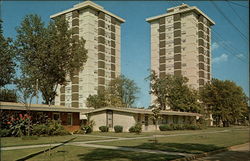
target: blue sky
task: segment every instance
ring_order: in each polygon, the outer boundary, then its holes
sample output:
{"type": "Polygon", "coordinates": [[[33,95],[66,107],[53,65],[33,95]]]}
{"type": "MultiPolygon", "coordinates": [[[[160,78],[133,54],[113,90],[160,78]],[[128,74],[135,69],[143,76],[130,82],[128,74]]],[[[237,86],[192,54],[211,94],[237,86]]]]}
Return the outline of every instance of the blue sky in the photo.
{"type": "MultiPolygon", "coordinates": [[[[247,95],[249,96],[249,47],[248,43],[249,33],[249,7],[247,1],[233,1],[241,6],[223,1],[215,1],[215,3],[224,14],[225,14],[226,18],[222,15],[220,13],[210,1],[178,1],[174,2],[160,1],[93,1],[102,6],[107,10],[125,19],[127,21],[122,25],[121,36],[121,67],[122,73],[129,78],[135,80],[140,89],[139,98],[135,104],[137,106],[142,106],[147,107],[150,102],[150,97],[148,93],[149,89],[149,83],[144,80],[149,75],[150,63],[150,26],[145,20],[146,18],[165,13],[167,8],[175,6],[181,3],[186,3],[191,6],[196,6],[215,21],[216,25],[212,27],[213,32],[212,35],[212,57],[213,61],[212,68],[212,77],[224,80],[232,80],[242,87],[247,95]],[[232,24],[225,19],[228,18],[232,24]],[[231,25],[235,25],[236,29],[231,25]]],[[[1,16],[4,22],[3,27],[5,36],[15,39],[16,32],[15,27],[19,26],[24,16],[28,14],[39,14],[45,22],[49,22],[49,16],[53,14],[72,7],[76,4],[83,1],[1,1],[1,16]]]]}

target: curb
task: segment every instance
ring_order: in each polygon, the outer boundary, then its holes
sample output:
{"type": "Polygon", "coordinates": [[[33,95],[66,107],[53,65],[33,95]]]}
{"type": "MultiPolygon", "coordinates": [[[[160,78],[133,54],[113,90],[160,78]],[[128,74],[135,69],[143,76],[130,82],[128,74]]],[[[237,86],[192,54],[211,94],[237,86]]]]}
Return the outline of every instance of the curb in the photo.
{"type": "Polygon", "coordinates": [[[193,156],[189,157],[181,158],[173,160],[170,161],[189,161],[200,158],[205,157],[216,154],[223,152],[225,152],[231,149],[231,147],[227,147],[229,148],[225,148],[209,152],[207,152],[200,154],[194,154],[193,156]]]}

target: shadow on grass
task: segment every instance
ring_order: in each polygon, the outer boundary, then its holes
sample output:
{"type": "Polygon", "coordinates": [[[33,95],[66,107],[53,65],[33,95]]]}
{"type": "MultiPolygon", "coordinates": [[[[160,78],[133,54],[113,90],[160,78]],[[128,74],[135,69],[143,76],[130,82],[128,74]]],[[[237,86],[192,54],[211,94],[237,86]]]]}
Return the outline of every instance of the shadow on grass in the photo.
{"type": "Polygon", "coordinates": [[[90,152],[91,153],[85,154],[81,154],[77,155],[81,161],[95,161],[97,160],[114,161],[128,160],[133,161],[164,161],[171,160],[183,157],[181,156],[174,155],[158,154],[146,153],[136,152],[122,151],[118,150],[102,149],[95,149],[90,152]]]}
{"type": "Polygon", "coordinates": [[[204,144],[186,143],[145,143],[134,147],[136,148],[147,149],[158,150],[172,152],[177,152],[188,153],[197,154],[205,152],[208,152],[224,148],[225,147],[220,147],[210,144],[204,144]]]}
{"type": "Polygon", "coordinates": [[[68,140],[64,142],[63,142],[60,144],[51,148],[49,148],[45,150],[40,151],[29,155],[23,158],[21,158],[15,161],[24,161],[28,159],[32,158],[38,155],[46,152],[50,150],[52,150],[59,147],[65,145],[63,144],[69,143],[69,142],[74,140],[75,139],[77,138],[75,137],[73,138],[68,140]]]}
{"type": "Polygon", "coordinates": [[[213,155],[209,157],[203,158],[210,161],[219,161],[217,160],[222,161],[248,161],[250,157],[250,155],[249,151],[227,151],[227,152],[216,154],[218,155],[213,155]]]}

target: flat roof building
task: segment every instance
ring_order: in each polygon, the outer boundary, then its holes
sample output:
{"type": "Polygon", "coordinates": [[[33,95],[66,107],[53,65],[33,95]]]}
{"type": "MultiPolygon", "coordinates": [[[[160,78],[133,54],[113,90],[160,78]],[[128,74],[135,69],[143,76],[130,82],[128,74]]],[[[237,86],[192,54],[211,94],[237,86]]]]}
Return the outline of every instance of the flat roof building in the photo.
{"type": "MultiPolygon", "coordinates": [[[[161,77],[167,74],[177,75],[181,75],[186,77],[189,79],[188,84],[191,88],[198,89],[204,86],[207,81],[208,83],[211,79],[211,27],[216,23],[195,6],[189,6],[186,4],[182,4],[182,5],[175,7],[167,9],[167,13],[157,16],[145,19],[151,26],[151,70],[153,70],[161,77]]],[[[154,98],[152,95],[152,101],[154,98]]]]}
{"type": "Polygon", "coordinates": [[[58,94],[55,99],[55,105],[60,105],[68,107],[87,108],[85,104],[86,98],[90,95],[97,94],[98,91],[106,88],[111,80],[120,75],[120,42],[121,34],[120,30],[121,24],[125,22],[125,20],[117,16],[106,10],[101,6],[94,3],[90,1],[85,1],[85,2],[74,5],[74,7],[64,11],[55,14],[51,16],[52,19],[60,16],[64,16],[69,23],[70,28],[72,28],[73,33],[76,38],[82,38],[86,40],[85,47],[87,49],[88,53],[87,52],[88,57],[87,61],[84,65],[84,69],[74,75],[73,79],[68,82],[66,86],[60,86],[57,92],[58,94]]]}

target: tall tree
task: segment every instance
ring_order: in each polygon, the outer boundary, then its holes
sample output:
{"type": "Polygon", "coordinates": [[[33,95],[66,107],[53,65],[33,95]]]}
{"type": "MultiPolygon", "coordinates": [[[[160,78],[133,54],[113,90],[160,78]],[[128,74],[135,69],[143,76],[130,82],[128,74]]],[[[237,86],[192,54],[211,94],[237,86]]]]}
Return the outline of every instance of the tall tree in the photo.
{"type": "Polygon", "coordinates": [[[207,83],[201,91],[200,93],[202,101],[207,107],[210,112],[211,112],[217,126],[219,126],[221,121],[223,124],[223,126],[229,126],[230,123],[237,123],[237,121],[243,117],[246,113],[248,113],[247,105],[247,101],[248,99],[241,87],[237,86],[234,82],[227,80],[224,81],[216,79],[212,79],[211,83],[207,83]]]}
{"type": "Polygon", "coordinates": [[[133,80],[131,80],[127,78],[123,75],[120,76],[112,80],[111,81],[107,90],[106,93],[109,104],[113,106],[122,106],[131,107],[137,98],[136,95],[138,93],[139,89],[133,80]]]}
{"type": "Polygon", "coordinates": [[[10,38],[5,38],[3,34],[2,20],[0,18],[0,70],[0,88],[4,87],[6,84],[10,84],[14,76],[15,72],[15,68],[16,64],[13,59],[15,55],[13,46],[12,41],[10,38]]]}
{"type": "Polygon", "coordinates": [[[194,112],[200,112],[202,108],[200,103],[198,101],[198,94],[194,89],[190,89],[187,84],[188,79],[184,77],[180,76],[170,75],[166,75],[162,77],[158,77],[158,75],[154,72],[156,71],[152,71],[150,76],[146,79],[150,79],[150,83],[151,89],[149,93],[154,95],[156,97],[155,102],[156,106],[163,110],[164,110],[168,107],[173,110],[177,111],[194,112]]]}
{"type": "Polygon", "coordinates": [[[134,81],[129,79],[122,75],[110,81],[108,88],[102,91],[98,91],[98,94],[96,95],[90,95],[87,99],[87,106],[89,106],[97,108],[108,106],[115,107],[131,107],[137,98],[136,95],[139,90],[134,81]]]}
{"type": "Polygon", "coordinates": [[[105,98],[105,95],[104,94],[99,92],[97,95],[89,95],[89,96],[86,101],[86,106],[89,107],[94,107],[95,109],[103,107],[106,107],[107,105],[105,98]]]}
{"type": "Polygon", "coordinates": [[[84,48],[85,42],[83,39],[78,39],[69,28],[68,23],[63,17],[55,19],[49,23],[48,27],[45,26],[41,19],[38,15],[27,15],[24,19],[21,24],[17,29],[17,36],[16,45],[17,49],[18,57],[17,57],[20,62],[22,72],[30,81],[30,85],[35,86],[37,79],[39,83],[38,89],[41,91],[44,100],[46,104],[50,104],[53,102],[56,95],[56,91],[59,84],[62,85],[66,84],[66,76],[70,75],[71,79],[77,71],[82,70],[83,64],[87,59],[87,50],[84,48]]]}
{"type": "Polygon", "coordinates": [[[167,107],[167,99],[169,94],[169,90],[170,86],[168,82],[169,77],[159,78],[155,71],[151,71],[151,74],[145,79],[148,79],[150,82],[150,88],[149,94],[153,94],[156,98],[154,102],[156,105],[160,107],[160,109],[165,110],[167,107]]]}

